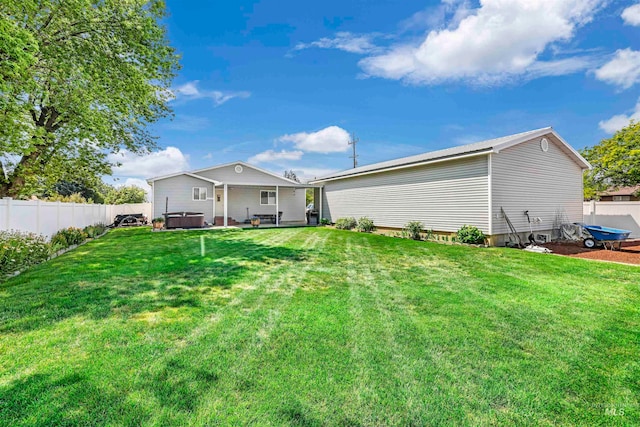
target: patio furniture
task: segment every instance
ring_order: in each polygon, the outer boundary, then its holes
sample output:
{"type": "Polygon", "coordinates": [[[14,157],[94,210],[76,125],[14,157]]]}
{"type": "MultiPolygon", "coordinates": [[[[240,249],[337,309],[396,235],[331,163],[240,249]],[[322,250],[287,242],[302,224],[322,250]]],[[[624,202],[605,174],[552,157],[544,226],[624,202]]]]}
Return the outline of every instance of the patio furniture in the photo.
{"type": "Polygon", "coordinates": [[[204,217],[204,213],[190,212],[173,212],[164,214],[165,220],[165,229],[186,228],[203,228],[205,224],[204,217]]]}
{"type": "MultiPolygon", "coordinates": [[[[276,224],[276,215],[274,214],[254,214],[253,216],[260,219],[262,221],[267,221],[267,220],[274,224],[276,224]]],[[[281,219],[283,212],[279,210],[278,215],[278,223],[281,223],[281,219]]]]}

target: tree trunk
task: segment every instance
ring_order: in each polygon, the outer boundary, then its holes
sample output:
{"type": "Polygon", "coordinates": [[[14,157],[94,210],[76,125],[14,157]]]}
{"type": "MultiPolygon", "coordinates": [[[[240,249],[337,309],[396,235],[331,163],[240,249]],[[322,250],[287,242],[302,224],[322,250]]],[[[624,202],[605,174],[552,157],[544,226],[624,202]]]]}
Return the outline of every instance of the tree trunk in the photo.
{"type": "MultiPolygon", "coordinates": [[[[31,167],[35,166],[36,163],[46,151],[47,147],[46,138],[42,141],[38,141],[38,137],[32,136],[33,146],[33,150],[28,154],[23,155],[13,171],[8,176],[6,180],[3,175],[0,187],[0,197],[16,197],[20,194],[26,183],[26,175],[31,167]]],[[[39,114],[35,111],[31,111],[31,115],[34,121],[35,126],[42,128],[49,134],[53,133],[61,127],[63,123],[57,110],[53,107],[45,107],[40,108],[39,114]]]]}

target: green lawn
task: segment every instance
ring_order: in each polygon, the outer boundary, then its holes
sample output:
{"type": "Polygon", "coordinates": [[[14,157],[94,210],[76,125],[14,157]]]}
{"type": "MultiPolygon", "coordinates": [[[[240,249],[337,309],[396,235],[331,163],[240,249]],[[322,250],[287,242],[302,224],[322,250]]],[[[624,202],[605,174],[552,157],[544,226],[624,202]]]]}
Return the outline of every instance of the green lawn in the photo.
{"type": "Polygon", "coordinates": [[[640,268],[496,248],[490,249],[450,246],[327,229],[298,229],[153,233],[145,229],[117,230],[0,285],[0,425],[325,425],[626,425],[640,424],[640,268]],[[200,257],[200,235],[205,237],[206,256],[200,257]]]}

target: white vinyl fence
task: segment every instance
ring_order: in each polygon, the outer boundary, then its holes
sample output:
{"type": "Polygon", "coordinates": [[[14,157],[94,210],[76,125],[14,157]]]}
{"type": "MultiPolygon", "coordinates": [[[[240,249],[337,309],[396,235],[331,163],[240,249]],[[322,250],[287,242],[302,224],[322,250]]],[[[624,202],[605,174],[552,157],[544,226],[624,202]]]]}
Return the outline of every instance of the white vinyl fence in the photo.
{"type": "Polygon", "coordinates": [[[32,232],[50,237],[60,229],[72,226],[82,228],[86,226],[98,223],[111,224],[115,216],[119,214],[126,214],[143,213],[150,221],[152,216],[151,203],[111,205],[51,202],[35,200],[14,200],[10,198],[2,198],[0,202],[0,230],[18,230],[28,232],[32,232]]]}
{"type": "Polygon", "coordinates": [[[585,202],[583,206],[584,222],[591,225],[597,225],[628,230],[632,231],[630,237],[635,238],[640,238],[640,202],[598,202],[592,201],[590,202],[585,202]]]}

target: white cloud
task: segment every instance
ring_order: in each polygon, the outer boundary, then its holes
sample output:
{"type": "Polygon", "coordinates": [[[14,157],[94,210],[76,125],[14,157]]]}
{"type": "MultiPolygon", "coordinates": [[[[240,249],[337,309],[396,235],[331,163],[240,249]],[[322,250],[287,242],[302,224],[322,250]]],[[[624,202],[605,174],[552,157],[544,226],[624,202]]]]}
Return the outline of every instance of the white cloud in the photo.
{"type": "Polygon", "coordinates": [[[348,150],[349,135],[347,131],[337,126],[330,126],[319,131],[309,133],[303,132],[285,135],[279,138],[279,142],[292,142],[297,149],[307,152],[324,153],[343,152],[348,150]]]}
{"type": "Polygon", "coordinates": [[[251,95],[250,92],[244,91],[228,92],[216,90],[203,90],[199,88],[199,80],[194,80],[172,89],[172,91],[176,99],[191,100],[206,98],[210,99],[214,102],[215,106],[219,106],[234,98],[247,98],[251,95]]]}
{"type": "Polygon", "coordinates": [[[260,163],[265,163],[284,160],[291,161],[296,161],[301,159],[304,153],[301,151],[290,151],[282,150],[279,152],[272,150],[267,150],[251,157],[248,160],[249,163],[257,164],[260,163]]]}
{"type": "Polygon", "coordinates": [[[631,120],[638,122],[640,121],[640,98],[637,103],[633,112],[628,115],[624,114],[615,115],[609,119],[599,122],[599,127],[607,133],[612,134],[621,129],[629,125],[631,120]]]}
{"type": "Polygon", "coordinates": [[[399,25],[402,32],[410,31],[423,31],[427,29],[440,28],[452,28],[456,26],[465,18],[474,12],[468,0],[443,0],[441,4],[436,6],[430,6],[425,9],[415,13],[409,18],[403,21],[399,25]]]}
{"type": "Polygon", "coordinates": [[[581,59],[540,62],[540,57],[553,43],[570,40],[574,35],[576,29],[590,21],[605,0],[480,0],[480,7],[470,11],[465,1],[457,7],[464,8],[463,18],[454,27],[430,31],[420,45],[406,44],[393,47],[383,54],[369,57],[360,61],[360,65],[368,75],[401,80],[414,84],[434,84],[442,82],[463,80],[476,84],[498,84],[518,78],[528,78],[569,73],[584,69],[589,66],[589,61],[581,59]]]}
{"type": "Polygon", "coordinates": [[[173,173],[189,169],[188,157],[175,147],[168,147],[164,150],[158,151],[143,155],[139,155],[125,150],[117,154],[110,154],[109,161],[120,166],[114,166],[113,173],[117,176],[128,177],[149,178],[173,173]]]}
{"type": "Polygon", "coordinates": [[[595,71],[596,78],[610,84],[616,85],[622,89],[628,89],[636,83],[640,82],[640,51],[635,51],[629,48],[616,51],[614,58],[595,71]]]}
{"type": "Polygon", "coordinates": [[[622,17],[626,25],[640,26],[640,4],[636,4],[626,8],[622,13],[622,17]]]}
{"type": "Polygon", "coordinates": [[[298,43],[293,50],[301,50],[311,48],[337,49],[348,52],[361,54],[375,52],[378,48],[373,44],[372,40],[375,38],[375,34],[366,34],[358,35],[347,32],[337,32],[334,38],[322,38],[316,41],[308,43],[298,43]]]}

